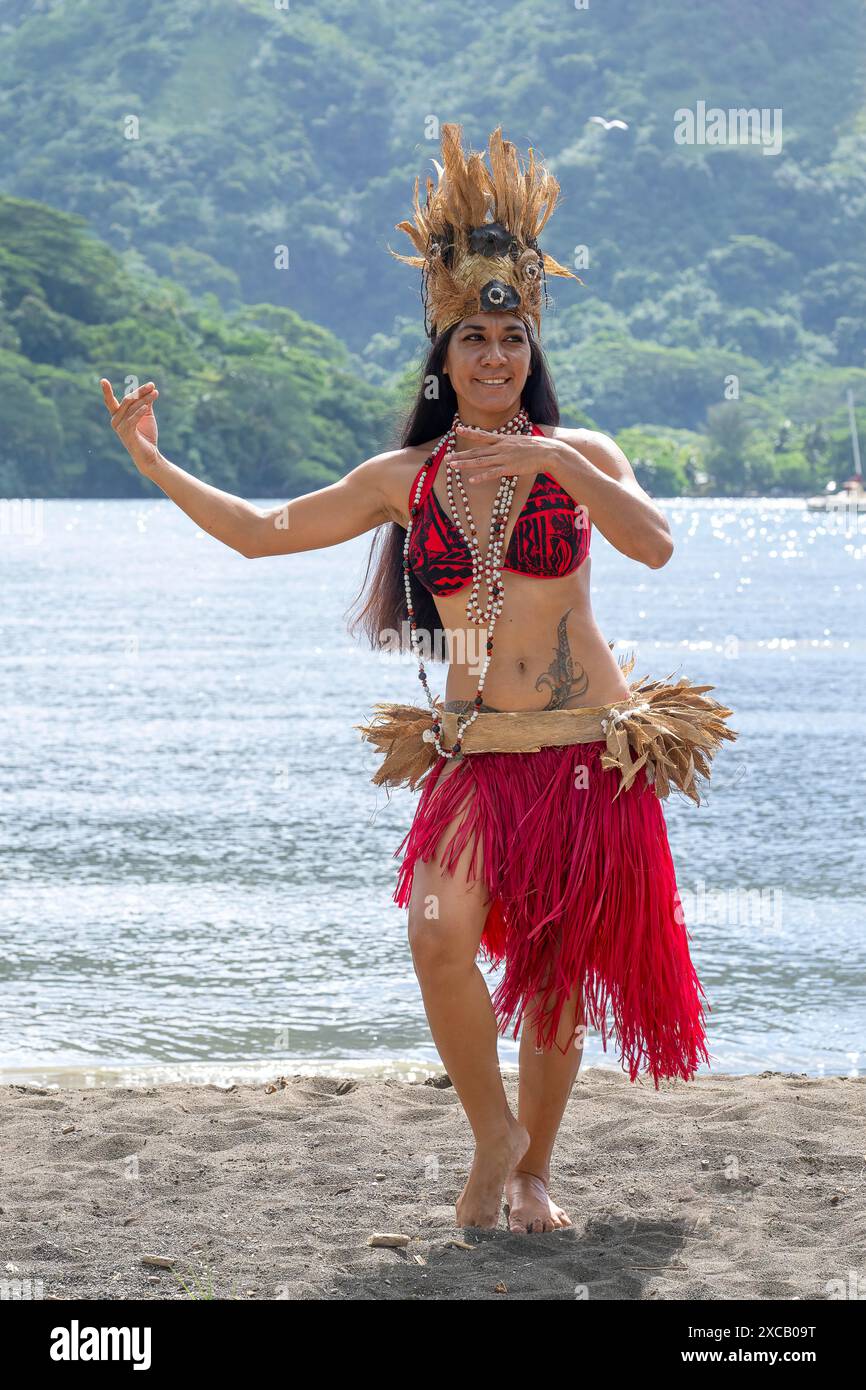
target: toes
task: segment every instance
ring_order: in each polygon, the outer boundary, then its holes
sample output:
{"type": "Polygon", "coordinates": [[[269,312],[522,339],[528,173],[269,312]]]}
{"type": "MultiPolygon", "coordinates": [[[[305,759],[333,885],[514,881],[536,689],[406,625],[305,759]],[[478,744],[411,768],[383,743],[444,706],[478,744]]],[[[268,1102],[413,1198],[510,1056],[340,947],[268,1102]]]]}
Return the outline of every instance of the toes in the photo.
{"type": "Polygon", "coordinates": [[[514,1233],[527,1234],[530,1224],[522,1214],[519,1208],[513,1209],[506,1204],[506,1213],[508,1228],[510,1232],[514,1233]]]}
{"type": "Polygon", "coordinates": [[[552,1207],[549,1215],[539,1216],[531,1218],[521,1213],[520,1209],[511,1209],[506,1202],[504,1208],[509,1231],[514,1233],[529,1234],[549,1233],[559,1228],[571,1227],[572,1223],[567,1214],[561,1209],[552,1207]]]}

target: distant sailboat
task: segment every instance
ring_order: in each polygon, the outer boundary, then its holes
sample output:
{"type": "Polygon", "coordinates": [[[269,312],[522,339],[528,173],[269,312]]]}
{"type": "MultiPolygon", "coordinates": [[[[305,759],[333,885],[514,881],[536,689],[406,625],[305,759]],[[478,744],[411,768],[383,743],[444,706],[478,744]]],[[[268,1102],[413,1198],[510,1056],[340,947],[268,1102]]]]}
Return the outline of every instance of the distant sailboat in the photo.
{"type": "Polygon", "coordinates": [[[854,465],[854,473],[842,483],[840,491],[836,489],[835,481],[829,484],[824,494],[809,498],[807,503],[808,509],[832,512],[849,510],[866,511],[866,491],[864,487],[858,435],[855,416],[852,391],[848,389],[847,399],[854,465]]]}

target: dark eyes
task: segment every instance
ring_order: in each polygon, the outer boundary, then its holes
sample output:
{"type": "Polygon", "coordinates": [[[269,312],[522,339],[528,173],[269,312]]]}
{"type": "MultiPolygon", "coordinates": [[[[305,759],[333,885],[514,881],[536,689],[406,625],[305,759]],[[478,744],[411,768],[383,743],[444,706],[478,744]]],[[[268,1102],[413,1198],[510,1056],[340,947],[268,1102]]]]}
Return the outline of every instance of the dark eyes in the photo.
{"type": "MultiPolygon", "coordinates": [[[[507,335],[511,339],[518,342],[524,342],[525,340],[524,336],[516,330],[514,333],[507,335]]],[[[473,338],[479,338],[483,335],[477,332],[472,332],[465,334],[462,340],[467,341],[473,338]]]]}

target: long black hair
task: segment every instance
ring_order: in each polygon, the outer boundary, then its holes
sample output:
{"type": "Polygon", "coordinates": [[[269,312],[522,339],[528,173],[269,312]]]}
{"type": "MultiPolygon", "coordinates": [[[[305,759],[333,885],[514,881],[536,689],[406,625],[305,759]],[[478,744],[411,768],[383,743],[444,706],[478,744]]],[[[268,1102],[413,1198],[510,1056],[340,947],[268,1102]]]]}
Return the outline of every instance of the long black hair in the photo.
{"type": "MultiPolygon", "coordinates": [[[[394,651],[411,651],[403,567],[406,529],[394,521],[376,527],[361,589],[349,610],[366,600],[348,626],[352,636],[359,627],[374,649],[389,648],[394,651]]],[[[450,427],[459,404],[448,373],[442,372],[451,335],[459,326],[458,322],[434,339],[419,372],[415,399],[396,426],[396,447],[411,447],[443,436],[450,427]]],[[[533,423],[555,426],[559,423],[560,413],[554,385],[542,348],[527,323],[530,352],[530,370],[520,398],[533,423]]],[[[410,584],[417,628],[430,636],[421,650],[425,659],[443,659],[442,625],[432,596],[410,571],[410,584]]]]}

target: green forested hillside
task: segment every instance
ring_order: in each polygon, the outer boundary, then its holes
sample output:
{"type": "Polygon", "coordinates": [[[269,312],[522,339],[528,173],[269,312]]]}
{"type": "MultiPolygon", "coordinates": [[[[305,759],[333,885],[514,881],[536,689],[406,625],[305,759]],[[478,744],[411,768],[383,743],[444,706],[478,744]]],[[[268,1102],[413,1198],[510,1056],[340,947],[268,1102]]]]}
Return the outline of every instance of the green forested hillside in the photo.
{"type": "Polygon", "coordinates": [[[21,200],[0,197],[0,495],[123,496],[150,490],[110,428],[97,381],[107,375],[119,396],[130,379],[158,381],[160,392],[158,415],[161,447],[169,456],[220,487],[266,496],[321,488],[380,447],[394,409],[389,391],[370,386],[355,372],[345,347],[326,329],[302,320],[294,310],[263,304],[246,306],[226,315],[212,294],[193,305],[186,290],[156,275],[135,255],[122,258],[89,235],[81,219],[21,200]]]}
{"type": "Polygon", "coordinates": [[[97,411],[77,400],[92,375],[130,372],[161,377],[160,421],[169,454],[212,479],[264,490],[317,486],[387,439],[388,408],[402,375],[424,344],[417,274],[386,254],[409,246],[393,224],[408,214],[412,180],[432,172],[441,121],[457,120],[475,149],[497,123],[519,147],[536,146],[561,180],[564,196],[542,244],[568,264],[585,247],[580,284],[555,281],[543,332],[567,421],[587,420],[618,438],[658,492],[689,489],[703,469],[715,491],[812,490],[850,470],[844,392],[850,386],[866,426],[866,93],[866,9],[861,0],[837,0],[829,12],[804,0],[709,0],[704,5],[618,0],[581,9],[547,0],[412,0],[327,0],[280,9],[256,0],[154,0],[145,8],[125,0],[6,0],[0,32],[0,187],[4,201],[0,364],[4,385],[1,487],[109,489],[119,473],[97,411]],[[678,144],[674,112],[699,104],[781,111],[783,142],[777,155],[749,145],[678,144]],[[41,278],[20,296],[22,268],[8,257],[29,257],[41,278]],[[79,215],[80,224],[52,223],[50,209],[79,215]],[[595,115],[626,121],[627,129],[604,130],[595,115]]]}

